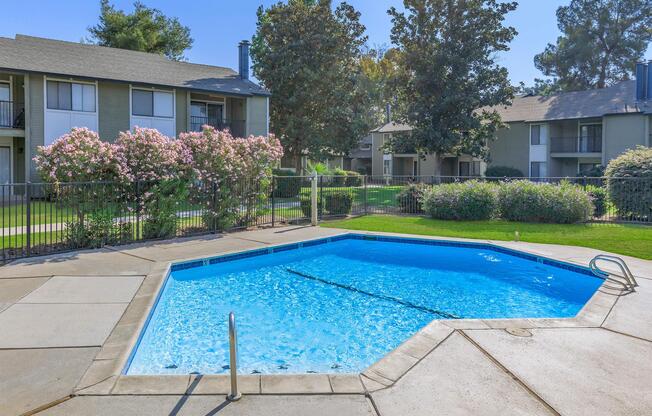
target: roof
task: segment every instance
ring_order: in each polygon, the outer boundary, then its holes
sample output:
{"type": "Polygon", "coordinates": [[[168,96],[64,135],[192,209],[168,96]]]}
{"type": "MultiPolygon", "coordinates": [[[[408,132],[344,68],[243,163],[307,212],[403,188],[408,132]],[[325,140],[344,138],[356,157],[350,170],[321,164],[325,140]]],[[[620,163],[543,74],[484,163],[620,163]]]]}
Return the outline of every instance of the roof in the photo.
{"type": "Polygon", "coordinates": [[[4,69],[67,76],[145,84],[245,96],[258,95],[269,95],[268,91],[249,80],[243,80],[236,71],[229,68],[184,62],[174,61],[157,54],[86,44],[21,35],[16,35],[15,39],[7,38],[0,38],[0,68],[4,69]]]}
{"type": "Polygon", "coordinates": [[[605,115],[639,113],[647,113],[652,111],[652,103],[635,103],[635,81],[631,81],[623,81],[607,88],[561,93],[549,96],[521,96],[514,99],[511,106],[492,107],[498,111],[503,122],[516,122],[520,121],[531,122],[600,117],[605,115]]]}
{"type": "Polygon", "coordinates": [[[386,133],[393,133],[398,132],[411,131],[412,129],[410,125],[391,122],[383,125],[379,127],[371,132],[386,133]]]}

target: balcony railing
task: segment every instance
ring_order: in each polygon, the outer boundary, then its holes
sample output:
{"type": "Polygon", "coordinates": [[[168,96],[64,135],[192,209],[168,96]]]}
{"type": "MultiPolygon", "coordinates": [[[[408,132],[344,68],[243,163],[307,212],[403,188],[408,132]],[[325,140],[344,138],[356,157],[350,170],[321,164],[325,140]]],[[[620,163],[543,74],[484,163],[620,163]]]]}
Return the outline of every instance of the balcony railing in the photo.
{"type": "Polygon", "coordinates": [[[218,119],[210,117],[195,116],[191,116],[191,131],[200,131],[204,125],[208,125],[220,130],[229,129],[234,136],[241,137],[245,135],[245,120],[238,120],[218,119]]]}
{"type": "Polygon", "coordinates": [[[24,104],[11,101],[0,101],[0,128],[19,128],[24,129],[25,125],[24,108],[24,104]]]}
{"type": "Polygon", "coordinates": [[[551,137],[551,153],[598,153],[602,152],[602,137],[551,137]]]}

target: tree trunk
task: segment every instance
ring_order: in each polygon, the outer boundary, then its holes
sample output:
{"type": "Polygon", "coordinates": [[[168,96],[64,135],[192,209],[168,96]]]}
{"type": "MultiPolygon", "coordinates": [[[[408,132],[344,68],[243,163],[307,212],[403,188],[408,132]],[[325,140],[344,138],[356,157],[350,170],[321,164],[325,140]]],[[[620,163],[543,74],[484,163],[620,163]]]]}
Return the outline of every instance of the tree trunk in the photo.
{"type": "Polygon", "coordinates": [[[302,171],[302,156],[300,151],[296,151],[292,156],[293,160],[293,162],[296,172],[296,174],[301,175],[305,172],[302,171]]]}

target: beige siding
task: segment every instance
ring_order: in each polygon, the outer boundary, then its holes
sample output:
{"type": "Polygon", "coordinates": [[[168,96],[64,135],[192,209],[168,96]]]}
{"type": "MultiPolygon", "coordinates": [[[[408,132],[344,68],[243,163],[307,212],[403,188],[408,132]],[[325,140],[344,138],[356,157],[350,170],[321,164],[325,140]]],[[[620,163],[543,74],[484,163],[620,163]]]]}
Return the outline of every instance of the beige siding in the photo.
{"type": "Polygon", "coordinates": [[[256,97],[248,97],[246,101],[246,135],[268,135],[267,126],[267,97],[256,97]]]}
{"type": "Polygon", "coordinates": [[[106,82],[98,82],[98,133],[102,140],[112,142],[118,137],[119,132],[130,130],[129,99],[129,84],[106,82]]]}
{"type": "MultiPolygon", "coordinates": [[[[26,131],[27,144],[25,148],[26,158],[31,161],[35,154],[37,147],[44,145],[44,77],[41,75],[32,75],[28,75],[28,83],[29,97],[27,97],[28,105],[26,105],[27,118],[26,119],[29,124],[27,127],[29,133],[26,131]]],[[[30,162],[30,179],[33,181],[38,181],[38,175],[34,164],[30,162]]]]}
{"type": "Polygon", "coordinates": [[[631,115],[621,115],[605,116],[603,119],[603,132],[605,141],[603,150],[604,156],[605,163],[616,157],[625,151],[634,148],[638,145],[645,145],[647,141],[646,132],[647,115],[633,114],[631,115]]]}
{"type": "Polygon", "coordinates": [[[488,166],[505,166],[519,169],[523,174],[527,175],[529,171],[529,126],[521,122],[509,123],[509,129],[502,129],[497,132],[497,139],[489,143],[490,159],[488,166]]]}
{"type": "Polygon", "coordinates": [[[383,173],[383,154],[382,147],[384,143],[383,138],[383,134],[375,132],[376,133],[372,133],[372,176],[381,176],[383,173]]]}

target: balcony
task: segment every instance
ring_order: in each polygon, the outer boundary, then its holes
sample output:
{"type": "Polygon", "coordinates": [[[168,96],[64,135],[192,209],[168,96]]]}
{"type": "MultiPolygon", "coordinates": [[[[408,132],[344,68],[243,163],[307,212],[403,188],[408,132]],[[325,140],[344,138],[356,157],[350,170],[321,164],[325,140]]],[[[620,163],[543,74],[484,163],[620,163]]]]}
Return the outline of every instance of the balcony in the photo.
{"type": "Polygon", "coordinates": [[[602,137],[551,137],[551,153],[566,153],[581,154],[602,153],[602,137]]]}
{"type": "Polygon", "coordinates": [[[24,104],[12,101],[0,101],[0,128],[24,129],[25,127],[24,104]]]}
{"type": "Polygon", "coordinates": [[[230,130],[231,134],[237,137],[245,137],[246,128],[244,120],[236,120],[218,119],[210,117],[196,116],[191,116],[190,125],[191,131],[201,131],[204,125],[208,125],[213,127],[218,130],[230,130]]]}

